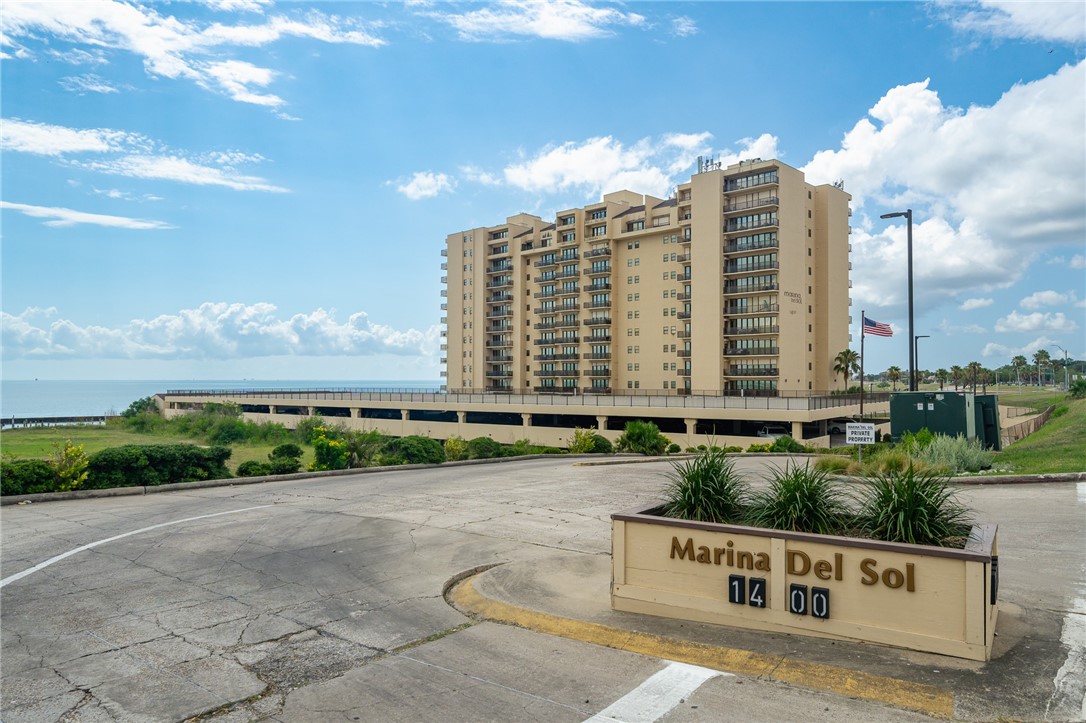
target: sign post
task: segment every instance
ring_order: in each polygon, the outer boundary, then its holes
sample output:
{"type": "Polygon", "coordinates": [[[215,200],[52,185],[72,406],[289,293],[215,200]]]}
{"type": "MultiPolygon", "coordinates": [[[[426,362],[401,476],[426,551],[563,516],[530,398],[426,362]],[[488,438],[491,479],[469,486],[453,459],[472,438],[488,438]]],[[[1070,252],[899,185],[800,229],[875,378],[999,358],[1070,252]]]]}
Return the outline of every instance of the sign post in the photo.
{"type": "Polygon", "coordinates": [[[846,444],[854,444],[858,446],[858,451],[859,461],[862,461],[862,451],[863,445],[871,444],[875,443],[875,423],[851,423],[846,423],[846,444]]]}

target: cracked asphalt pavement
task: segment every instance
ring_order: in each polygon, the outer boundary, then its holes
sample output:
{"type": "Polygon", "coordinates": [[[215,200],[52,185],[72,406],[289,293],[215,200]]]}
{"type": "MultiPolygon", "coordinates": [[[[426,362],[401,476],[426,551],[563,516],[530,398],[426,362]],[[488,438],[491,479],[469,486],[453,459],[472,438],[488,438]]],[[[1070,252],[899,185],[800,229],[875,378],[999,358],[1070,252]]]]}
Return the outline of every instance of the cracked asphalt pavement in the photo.
{"type": "MultiPolygon", "coordinates": [[[[626,694],[662,667],[659,659],[465,617],[443,599],[444,585],[468,570],[512,562],[527,570],[572,555],[604,570],[610,549],[610,514],[657,498],[667,463],[585,466],[555,458],[294,480],[156,494],[9,506],[0,509],[0,562],[6,585],[0,591],[0,718],[5,721],[374,720],[586,720],[626,694]]],[[[668,715],[667,720],[921,720],[924,716],[869,702],[743,676],[714,677],[668,715]]],[[[1020,684],[1037,705],[1052,704],[1052,674],[1066,658],[1059,622],[1082,575],[1047,588],[1033,578],[1016,582],[1014,526],[1000,528],[1010,633],[1006,654],[1033,647],[1020,664],[1043,657],[1042,671],[1020,684]],[[1035,606],[1041,623],[1027,623],[1035,606]]],[[[1075,514],[1075,487],[1067,485],[1049,505],[1039,484],[1029,494],[979,489],[966,492],[985,512],[1035,507],[1031,519],[1052,519],[1052,507],[1075,514]]],[[[1038,532],[1035,558],[1024,557],[1040,577],[1060,540],[1038,532]]],[[[1082,521],[1062,546],[1068,568],[1082,565],[1082,521]]],[[[977,670],[947,658],[908,654],[908,664],[977,670]]],[[[742,460],[753,471],[767,460],[742,460]]]]}

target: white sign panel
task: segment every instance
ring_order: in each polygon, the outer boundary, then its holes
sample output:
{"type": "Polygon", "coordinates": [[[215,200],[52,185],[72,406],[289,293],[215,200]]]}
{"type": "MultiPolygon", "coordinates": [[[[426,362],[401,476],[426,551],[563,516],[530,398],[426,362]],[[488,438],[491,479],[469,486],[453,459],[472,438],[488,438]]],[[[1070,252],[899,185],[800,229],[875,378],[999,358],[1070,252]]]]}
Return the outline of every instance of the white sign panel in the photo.
{"type": "Polygon", "coordinates": [[[871,444],[875,443],[875,423],[846,423],[846,444],[871,444]]]}

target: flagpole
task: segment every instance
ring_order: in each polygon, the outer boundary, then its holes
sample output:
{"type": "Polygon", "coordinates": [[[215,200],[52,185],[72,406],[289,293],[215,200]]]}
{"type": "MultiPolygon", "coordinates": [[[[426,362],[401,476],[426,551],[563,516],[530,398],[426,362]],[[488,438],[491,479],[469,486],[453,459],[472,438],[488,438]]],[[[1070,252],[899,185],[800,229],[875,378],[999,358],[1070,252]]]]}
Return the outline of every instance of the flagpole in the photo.
{"type": "Polygon", "coordinates": [[[865,310],[861,311],[861,344],[860,367],[860,421],[863,422],[864,402],[864,361],[865,357],[864,344],[865,336],[864,332],[865,328],[865,310]]]}

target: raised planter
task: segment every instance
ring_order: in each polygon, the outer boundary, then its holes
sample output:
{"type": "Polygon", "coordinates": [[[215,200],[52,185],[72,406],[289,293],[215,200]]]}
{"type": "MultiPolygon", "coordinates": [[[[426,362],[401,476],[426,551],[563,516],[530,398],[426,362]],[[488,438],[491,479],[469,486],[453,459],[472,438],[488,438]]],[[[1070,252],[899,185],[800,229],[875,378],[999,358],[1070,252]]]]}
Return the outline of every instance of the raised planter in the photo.
{"type": "Polygon", "coordinates": [[[654,506],[612,515],[612,607],[616,610],[713,623],[751,629],[875,643],[983,661],[990,658],[997,613],[998,566],[996,525],[974,526],[965,550],[679,520],[658,515],[654,506]]]}

